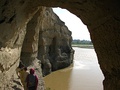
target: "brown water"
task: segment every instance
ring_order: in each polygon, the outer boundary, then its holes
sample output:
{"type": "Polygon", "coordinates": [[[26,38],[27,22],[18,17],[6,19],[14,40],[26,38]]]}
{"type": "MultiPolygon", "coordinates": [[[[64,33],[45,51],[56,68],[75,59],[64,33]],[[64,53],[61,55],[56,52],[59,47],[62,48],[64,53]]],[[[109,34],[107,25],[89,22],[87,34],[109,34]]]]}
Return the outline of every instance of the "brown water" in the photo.
{"type": "Polygon", "coordinates": [[[75,47],[74,50],[75,50],[74,63],[74,64],[67,68],[60,70],[56,71],[45,77],[44,78],[46,87],[48,88],[49,86],[50,90],[103,90],[103,87],[102,82],[104,78],[103,74],[102,73],[98,64],[97,58],[94,49],[84,49],[75,47]]]}

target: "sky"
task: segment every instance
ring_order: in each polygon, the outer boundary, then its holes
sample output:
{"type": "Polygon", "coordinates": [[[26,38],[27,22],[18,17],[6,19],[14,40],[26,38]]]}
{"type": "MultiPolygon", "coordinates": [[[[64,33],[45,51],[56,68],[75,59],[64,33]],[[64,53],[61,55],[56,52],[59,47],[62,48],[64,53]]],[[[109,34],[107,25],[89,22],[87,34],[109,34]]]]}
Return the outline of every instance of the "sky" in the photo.
{"type": "Polygon", "coordinates": [[[73,40],[74,39],[87,40],[91,40],[90,37],[90,35],[86,26],[87,25],[84,25],[80,19],[75,15],[69,12],[68,10],[59,8],[53,8],[53,10],[59,17],[64,23],[65,21],[65,24],[72,33],[73,40]]]}

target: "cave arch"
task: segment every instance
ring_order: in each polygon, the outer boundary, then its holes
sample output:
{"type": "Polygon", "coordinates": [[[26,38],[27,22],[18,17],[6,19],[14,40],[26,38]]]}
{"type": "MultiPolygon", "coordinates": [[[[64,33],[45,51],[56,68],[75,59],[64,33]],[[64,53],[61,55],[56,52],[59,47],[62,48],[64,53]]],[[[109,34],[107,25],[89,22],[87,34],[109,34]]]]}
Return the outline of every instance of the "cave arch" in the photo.
{"type": "MultiPolygon", "coordinates": [[[[91,0],[63,0],[33,0],[35,1],[29,0],[11,0],[13,1],[7,0],[1,0],[0,3],[0,47],[2,48],[0,52],[8,58],[1,58],[3,57],[1,54],[0,69],[0,76],[4,76],[0,81],[3,80],[4,82],[7,81],[8,76],[8,80],[11,75],[11,74],[7,72],[11,70],[9,66],[13,67],[16,63],[18,64],[19,57],[20,53],[20,49],[19,46],[20,46],[23,39],[19,35],[24,32],[24,30],[27,24],[34,15],[39,9],[39,6],[54,7],[59,7],[68,9],[71,12],[79,17],[88,28],[90,33],[91,39],[94,45],[95,50],[97,54],[98,60],[102,71],[105,77],[105,79],[103,83],[104,85],[104,90],[120,90],[120,75],[119,77],[120,71],[120,43],[119,39],[120,37],[120,11],[119,9],[120,5],[120,1],[116,0],[91,0]],[[2,61],[4,60],[8,63],[4,66],[2,61]],[[6,54],[4,54],[4,51],[8,51],[6,50],[10,51],[6,54]],[[1,72],[6,71],[5,73],[7,73],[5,77],[4,75],[5,74],[1,72]],[[7,54],[9,54],[12,56],[7,56],[7,54]],[[13,52],[11,54],[10,50],[11,51],[13,52]],[[15,58],[14,60],[11,58],[15,58]],[[3,47],[8,47],[6,48],[3,47]],[[15,52],[18,51],[17,53],[15,52]]],[[[10,73],[14,73],[15,69],[14,70],[10,73]]]]}
{"type": "Polygon", "coordinates": [[[120,11],[118,11],[120,3],[117,1],[110,0],[109,2],[108,0],[102,1],[95,0],[93,1],[84,0],[70,1],[72,0],[66,1],[55,1],[57,0],[46,1],[48,0],[44,1],[42,0],[41,3],[42,5],[49,6],[58,6],[62,8],[66,8],[67,9],[79,17],[83,22],[88,27],[92,41],[94,45],[95,50],[97,54],[98,60],[102,71],[105,77],[105,79],[103,83],[104,87],[104,90],[118,90],[120,89],[119,80],[119,72],[120,74],[119,65],[120,67],[119,60],[120,56],[119,53],[119,49],[118,47],[120,43],[119,41],[120,35],[119,36],[120,29],[119,27],[120,23],[119,19],[120,11]]]}

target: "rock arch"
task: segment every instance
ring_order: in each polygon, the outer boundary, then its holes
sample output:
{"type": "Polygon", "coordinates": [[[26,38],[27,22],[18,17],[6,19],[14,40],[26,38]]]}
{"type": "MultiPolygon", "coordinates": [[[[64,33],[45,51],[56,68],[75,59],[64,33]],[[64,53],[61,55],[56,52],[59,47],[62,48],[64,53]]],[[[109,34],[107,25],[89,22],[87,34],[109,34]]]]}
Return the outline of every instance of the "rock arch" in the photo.
{"type": "Polygon", "coordinates": [[[120,71],[119,66],[120,68],[120,60],[119,62],[120,54],[119,55],[120,46],[119,48],[120,42],[119,43],[120,34],[119,36],[120,29],[119,24],[120,26],[120,16],[119,18],[120,13],[119,8],[120,2],[117,0],[118,1],[108,0],[100,1],[96,0],[92,1],[86,0],[79,0],[59,1],[61,0],[55,1],[57,0],[45,1],[41,0],[41,4],[47,6],[57,6],[68,9],[68,10],[76,15],[80,18],[81,18],[84,24],[88,27],[92,41],[94,45],[95,49],[101,69],[105,77],[105,78],[104,82],[103,80],[104,90],[119,90],[120,88],[120,80],[119,75],[120,71]]]}
{"type": "MultiPolygon", "coordinates": [[[[88,27],[92,41],[94,45],[95,50],[97,54],[98,60],[102,71],[105,77],[105,78],[104,82],[103,80],[104,90],[119,90],[120,88],[120,75],[119,77],[120,71],[120,43],[119,39],[120,37],[120,10],[119,12],[120,1],[116,0],[65,0],[33,0],[35,1],[29,0],[1,0],[0,3],[0,49],[1,47],[0,54],[0,75],[1,77],[0,82],[5,82],[4,83],[5,87],[7,87],[8,82],[6,82],[11,77],[15,70],[16,65],[18,65],[19,57],[21,52],[20,51],[21,47],[20,47],[23,41],[23,37],[25,36],[24,31],[26,27],[27,24],[34,15],[39,9],[40,6],[55,7],[59,7],[68,9],[71,12],[78,16],[83,22],[88,27]],[[9,68],[10,65],[13,68],[9,68]],[[10,73],[9,72],[9,71],[14,71],[10,73]],[[23,35],[21,37],[20,33],[21,34],[23,35]]],[[[0,83],[0,87],[1,86],[3,85],[0,83]]]]}

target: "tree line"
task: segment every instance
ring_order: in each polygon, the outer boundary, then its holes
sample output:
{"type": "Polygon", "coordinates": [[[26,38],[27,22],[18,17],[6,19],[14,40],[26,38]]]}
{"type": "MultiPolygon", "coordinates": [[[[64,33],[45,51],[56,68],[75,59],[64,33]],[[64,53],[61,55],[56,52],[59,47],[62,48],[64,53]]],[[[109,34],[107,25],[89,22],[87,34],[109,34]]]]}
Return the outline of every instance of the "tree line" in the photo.
{"type": "Polygon", "coordinates": [[[92,45],[92,42],[89,40],[83,40],[77,39],[73,39],[72,42],[72,44],[87,44],[92,45]]]}

